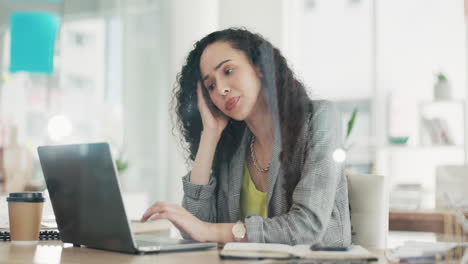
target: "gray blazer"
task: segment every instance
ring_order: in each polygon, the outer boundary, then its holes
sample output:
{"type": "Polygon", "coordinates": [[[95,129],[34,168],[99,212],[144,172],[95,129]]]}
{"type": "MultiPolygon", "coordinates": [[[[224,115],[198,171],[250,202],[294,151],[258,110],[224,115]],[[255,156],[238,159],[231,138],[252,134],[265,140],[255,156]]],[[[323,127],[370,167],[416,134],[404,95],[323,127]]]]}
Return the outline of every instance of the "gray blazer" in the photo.
{"type": "MultiPolygon", "coordinates": [[[[264,219],[260,216],[254,215],[246,217],[245,222],[249,242],[296,244],[316,244],[335,246],[347,246],[351,244],[351,229],[348,196],[347,181],[341,164],[335,162],[332,156],[334,151],[341,146],[341,120],[337,111],[333,104],[327,101],[313,101],[313,111],[307,114],[307,124],[299,140],[306,145],[307,152],[305,156],[304,169],[297,185],[293,193],[291,209],[287,208],[285,192],[282,186],[285,180],[279,157],[281,150],[281,136],[275,128],[272,159],[268,177],[267,202],[268,219],[264,219]]],[[[189,182],[190,173],[183,177],[183,183],[184,195],[182,205],[195,216],[204,221],[216,223],[237,222],[240,217],[240,196],[242,184],[243,168],[249,144],[249,140],[252,135],[249,130],[245,129],[242,142],[229,164],[223,164],[216,178],[211,176],[208,185],[194,185],[189,182]]]]}

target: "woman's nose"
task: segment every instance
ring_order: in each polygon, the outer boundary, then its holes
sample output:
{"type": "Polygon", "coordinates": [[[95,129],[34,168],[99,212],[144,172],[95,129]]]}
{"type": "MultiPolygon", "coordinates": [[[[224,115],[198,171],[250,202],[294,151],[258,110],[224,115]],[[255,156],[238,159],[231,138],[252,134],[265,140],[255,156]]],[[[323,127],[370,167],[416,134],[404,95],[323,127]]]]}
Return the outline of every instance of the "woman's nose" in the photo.
{"type": "Polygon", "coordinates": [[[226,96],[231,90],[228,86],[221,86],[219,87],[220,93],[222,96],[226,96]]]}

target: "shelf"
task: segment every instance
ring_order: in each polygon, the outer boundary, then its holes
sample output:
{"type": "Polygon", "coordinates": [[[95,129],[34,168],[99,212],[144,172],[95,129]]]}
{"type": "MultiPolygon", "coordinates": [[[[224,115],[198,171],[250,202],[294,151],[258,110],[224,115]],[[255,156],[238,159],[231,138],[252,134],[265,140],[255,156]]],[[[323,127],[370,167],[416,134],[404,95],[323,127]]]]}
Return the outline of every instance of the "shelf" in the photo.
{"type": "Polygon", "coordinates": [[[433,146],[427,145],[396,145],[398,144],[392,145],[388,144],[388,145],[379,146],[378,149],[388,149],[407,150],[411,150],[415,151],[422,150],[464,150],[464,146],[462,145],[431,145],[433,146]]]}
{"type": "Polygon", "coordinates": [[[461,105],[465,104],[465,100],[441,100],[437,101],[428,101],[422,102],[421,101],[420,106],[435,105],[439,105],[456,104],[461,104],[461,105]]]}

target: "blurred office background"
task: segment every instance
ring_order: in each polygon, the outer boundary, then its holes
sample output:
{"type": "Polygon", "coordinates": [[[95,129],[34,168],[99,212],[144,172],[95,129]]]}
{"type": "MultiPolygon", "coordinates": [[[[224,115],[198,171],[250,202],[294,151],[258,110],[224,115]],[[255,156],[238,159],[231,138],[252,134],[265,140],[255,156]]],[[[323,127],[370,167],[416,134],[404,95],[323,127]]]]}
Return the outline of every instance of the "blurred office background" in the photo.
{"type": "MultiPolygon", "coordinates": [[[[183,194],[180,179],[189,169],[177,135],[173,130],[169,106],[176,75],[195,41],[213,31],[233,26],[243,26],[264,36],[282,51],[300,79],[306,84],[312,97],[335,101],[342,113],[343,134],[353,111],[357,109],[356,121],[348,142],[346,166],[349,172],[379,174],[388,177],[391,209],[419,210],[436,208],[436,172],[447,165],[463,166],[467,160],[467,123],[466,106],[468,42],[464,0],[242,0],[234,1],[212,0],[97,0],[29,1],[0,0],[0,111],[1,179],[3,192],[46,188],[35,148],[40,145],[106,141],[110,143],[114,156],[119,162],[122,191],[135,205],[131,214],[136,216],[156,199],[179,203],[183,194]],[[24,71],[10,72],[11,14],[19,11],[40,11],[56,15],[60,20],[53,53],[53,71],[47,74],[24,71]]],[[[467,170],[458,173],[468,177],[467,170]]]]}

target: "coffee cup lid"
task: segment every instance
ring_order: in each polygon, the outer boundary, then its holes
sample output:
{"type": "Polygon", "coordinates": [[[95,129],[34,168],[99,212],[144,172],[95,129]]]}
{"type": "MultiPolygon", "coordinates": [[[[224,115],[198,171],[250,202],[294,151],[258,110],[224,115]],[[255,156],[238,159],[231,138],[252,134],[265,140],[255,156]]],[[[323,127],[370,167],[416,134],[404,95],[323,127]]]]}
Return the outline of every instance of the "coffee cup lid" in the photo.
{"type": "Polygon", "coordinates": [[[16,193],[10,193],[8,197],[7,198],[7,202],[44,202],[45,200],[42,192],[20,192],[16,193]]]}

